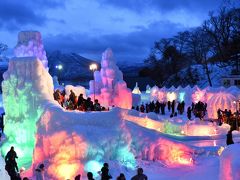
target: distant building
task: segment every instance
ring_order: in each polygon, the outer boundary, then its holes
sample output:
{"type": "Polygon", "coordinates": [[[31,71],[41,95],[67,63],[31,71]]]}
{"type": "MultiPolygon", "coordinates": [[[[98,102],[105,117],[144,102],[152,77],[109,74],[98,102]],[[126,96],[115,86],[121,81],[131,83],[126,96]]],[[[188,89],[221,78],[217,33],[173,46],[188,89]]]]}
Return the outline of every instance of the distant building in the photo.
{"type": "Polygon", "coordinates": [[[221,81],[221,85],[225,87],[236,86],[240,88],[240,53],[238,53],[234,55],[228,60],[234,61],[232,62],[235,62],[235,68],[234,68],[229,76],[222,77],[221,81]]]}
{"type": "Polygon", "coordinates": [[[221,85],[225,87],[236,86],[240,88],[240,75],[231,75],[223,77],[221,79],[221,85]]]}

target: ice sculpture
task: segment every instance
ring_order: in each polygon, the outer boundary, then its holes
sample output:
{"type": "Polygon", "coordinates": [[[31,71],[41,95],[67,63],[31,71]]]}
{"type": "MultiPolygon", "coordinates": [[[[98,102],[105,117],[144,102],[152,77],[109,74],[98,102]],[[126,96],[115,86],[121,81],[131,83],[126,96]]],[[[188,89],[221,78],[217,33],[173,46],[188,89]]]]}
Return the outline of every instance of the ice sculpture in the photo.
{"type": "Polygon", "coordinates": [[[31,164],[32,158],[32,154],[35,143],[36,123],[39,119],[44,110],[43,102],[53,101],[53,83],[52,78],[44,68],[42,62],[35,57],[19,57],[10,60],[8,69],[3,75],[4,81],[2,82],[3,96],[3,103],[6,115],[5,116],[5,126],[4,131],[6,135],[7,140],[1,148],[2,153],[4,156],[9,149],[11,145],[14,145],[16,150],[19,155],[19,162],[20,166],[24,165],[25,166],[31,164]],[[26,162],[21,162],[22,159],[26,162]]]}
{"type": "Polygon", "coordinates": [[[229,145],[222,153],[220,157],[220,168],[219,173],[220,171],[219,178],[221,180],[235,180],[240,179],[240,162],[238,157],[239,157],[240,148],[240,144],[232,144],[234,145],[229,145]]]}
{"type": "Polygon", "coordinates": [[[194,150],[183,144],[165,139],[161,138],[159,138],[156,142],[152,143],[148,148],[147,146],[145,152],[147,152],[147,154],[146,155],[148,160],[160,160],[166,164],[168,166],[187,165],[193,165],[193,158],[194,150]]]}
{"type": "Polygon", "coordinates": [[[42,41],[41,33],[36,31],[20,31],[18,35],[18,42],[14,50],[14,53],[16,57],[37,57],[43,64],[46,69],[48,69],[48,62],[42,41]]]}
{"type": "Polygon", "coordinates": [[[158,99],[158,93],[159,89],[155,84],[155,86],[151,88],[150,97],[150,101],[157,101],[158,99]]]}
{"type": "Polygon", "coordinates": [[[141,92],[138,86],[138,85],[137,81],[136,84],[132,92],[134,94],[141,94],[141,92]]]}
{"type": "Polygon", "coordinates": [[[148,94],[151,92],[151,88],[149,84],[148,86],[147,84],[145,93],[149,93],[148,94]]]}
{"type": "Polygon", "coordinates": [[[131,90],[127,88],[126,84],[123,80],[123,75],[122,73],[116,65],[115,61],[113,57],[113,53],[111,49],[108,48],[102,55],[101,66],[101,70],[99,71],[95,71],[94,74],[94,80],[91,80],[89,84],[90,84],[90,96],[93,97],[95,93],[96,98],[102,105],[107,107],[112,106],[116,106],[118,107],[130,109],[132,106],[132,95],[131,90]]]}
{"type": "Polygon", "coordinates": [[[217,112],[219,108],[222,110],[226,110],[224,109],[231,110],[232,112],[236,111],[236,107],[234,105],[234,101],[237,99],[232,94],[225,92],[217,92],[219,93],[214,93],[211,97],[207,102],[208,107],[207,108],[208,117],[211,118],[217,119],[217,112]]]}

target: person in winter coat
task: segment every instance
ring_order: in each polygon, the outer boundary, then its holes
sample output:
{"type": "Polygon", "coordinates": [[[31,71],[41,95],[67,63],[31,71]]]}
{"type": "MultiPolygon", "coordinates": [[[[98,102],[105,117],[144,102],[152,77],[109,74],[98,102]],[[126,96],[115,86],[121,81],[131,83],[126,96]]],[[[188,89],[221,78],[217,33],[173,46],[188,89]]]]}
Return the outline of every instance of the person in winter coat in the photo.
{"type": "Polygon", "coordinates": [[[18,159],[18,157],[15,151],[14,152],[14,147],[12,146],[10,150],[7,154],[5,158],[5,161],[6,163],[11,160],[14,159],[14,162],[17,157],[18,159]]]}
{"type": "Polygon", "coordinates": [[[109,168],[108,163],[104,163],[104,165],[101,170],[101,180],[108,180],[113,178],[111,177],[113,176],[109,175],[109,170],[108,166],[109,168]]]}
{"type": "Polygon", "coordinates": [[[191,113],[192,111],[190,105],[187,110],[187,116],[190,121],[191,119],[191,113]]]}
{"type": "Polygon", "coordinates": [[[142,168],[138,168],[137,173],[138,174],[134,176],[130,179],[133,180],[147,180],[148,179],[146,175],[144,174],[143,173],[143,169],[142,168]]]}
{"type": "Polygon", "coordinates": [[[119,173],[121,174],[117,177],[117,180],[126,180],[125,175],[123,173],[119,173]]]}
{"type": "Polygon", "coordinates": [[[167,103],[168,110],[170,113],[171,106],[171,102],[169,100],[167,103]]]}
{"type": "Polygon", "coordinates": [[[140,107],[140,112],[144,113],[145,109],[143,103],[140,107]]]}
{"type": "Polygon", "coordinates": [[[232,130],[228,131],[227,135],[226,144],[229,145],[234,144],[232,136],[232,130]]]}
{"type": "Polygon", "coordinates": [[[44,164],[40,164],[36,170],[35,169],[36,180],[45,180],[44,175],[44,169],[45,171],[44,166],[44,164]]]}
{"type": "Polygon", "coordinates": [[[81,179],[81,175],[79,173],[75,178],[75,180],[80,180],[81,179]]]}
{"type": "Polygon", "coordinates": [[[94,180],[93,177],[93,173],[92,172],[88,172],[87,175],[88,180],[94,180]]]}
{"type": "Polygon", "coordinates": [[[18,172],[18,168],[17,163],[15,159],[18,158],[18,157],[15,151],[14,152],[14,147],[12,146],[10,150],[7,154],[5,158],[5,162],[6,164],[5,168],[9,174],[11,176],[9,177],[14,177],[17,173],[18,172]]]}
{"type": "Polygon", "coordinates": [[[16,171],[18,171],[17,164],[14,158],[15,157],[10,157],[12,158],[8,160],[6,164],[5,169],[8,173],[10,177],[11,180],[17,180],[21,179],[18,172],[16,171]]]}
{"type": "Polygon", "coordinates": [[[172,114],[176,113],[175,112],[175,104],[176,104],[175,100],[173,100],[171,106],[172,110],[172,114]]]}

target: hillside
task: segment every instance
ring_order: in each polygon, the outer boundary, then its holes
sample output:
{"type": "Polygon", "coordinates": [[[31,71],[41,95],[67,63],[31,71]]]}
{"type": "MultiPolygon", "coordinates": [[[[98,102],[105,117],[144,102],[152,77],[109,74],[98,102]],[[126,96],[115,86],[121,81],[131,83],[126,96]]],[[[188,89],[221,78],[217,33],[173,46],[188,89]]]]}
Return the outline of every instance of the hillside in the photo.
{"type": "Polygon", "coordinates": [[[49,71],[52,76],[58,76],[59,80],[65,81],[68,80],[73,81],[77,80],[80,81],[92,78],[92,73],[89,69],[89,65],[93,63],[97,63],[100,68],[100,64],[96,61],[85,58],[75,53],[70,53],[66,54],[59,51],[55,51],[51,53],[50,54],[49,52],[47,56],[48,60],[49,71]],[[55,65],[62,65],[63,69],[61,70],[57,69],[55,65]]]}
{"type": "MultiPolygon", "coordinates": [[[[176,87],[181,85],[183,87],[190,85],[192,86],[197,85],[202,88],[206,87],[209,85],[205,71],[202,65],[193,65],[188,68],[185,68],[179,71],[179,73],[171,76],[164,82],[164,86],[169,87],[170,87],[173,85],[176,87]]],[[[217,87],[221,86],[221,78],[224,76],[228,76],[231,72],[231,68],[230,66],[223,68],[221,68],[216,65],[209,65],[210,75],[213,87],[217,87]]]]}

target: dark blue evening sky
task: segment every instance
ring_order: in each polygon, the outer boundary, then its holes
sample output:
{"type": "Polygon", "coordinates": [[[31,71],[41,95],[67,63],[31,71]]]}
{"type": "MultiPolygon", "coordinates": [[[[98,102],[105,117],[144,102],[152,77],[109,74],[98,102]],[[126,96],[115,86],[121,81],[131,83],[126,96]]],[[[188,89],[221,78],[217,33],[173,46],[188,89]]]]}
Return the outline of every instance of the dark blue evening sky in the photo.
{"type": "Polygon", "coordinates": [[[112,48],[116,57],[117,61],[121,61],[142,62],[147,56],[154,41],[164,37],[169,37],[180,31],[198,26],[208,17],[208,12],[219,8],[226,1],[218,0],[33,0],[27,0],[23,1],[15,0],[0,0],[0,42],[6,43],[11,49],[15,46],[17,39],[17,33],[22,30],[36,30],[42,33],[44,44],[46,50],[60,50],[66,52],[75,52],[86,57],[99,60],[103,51],[108,47],[112,48]]]}

